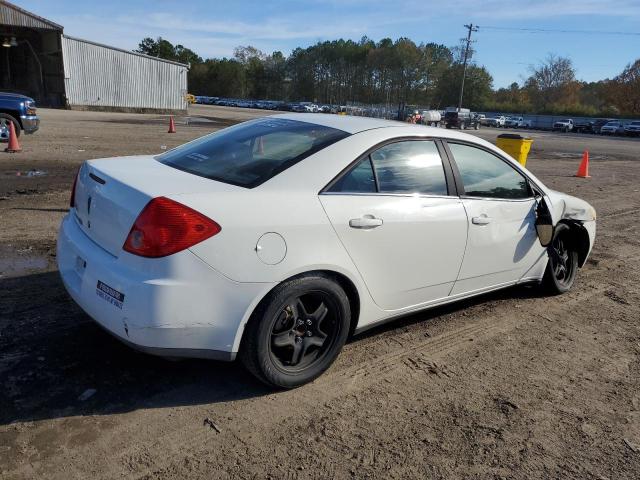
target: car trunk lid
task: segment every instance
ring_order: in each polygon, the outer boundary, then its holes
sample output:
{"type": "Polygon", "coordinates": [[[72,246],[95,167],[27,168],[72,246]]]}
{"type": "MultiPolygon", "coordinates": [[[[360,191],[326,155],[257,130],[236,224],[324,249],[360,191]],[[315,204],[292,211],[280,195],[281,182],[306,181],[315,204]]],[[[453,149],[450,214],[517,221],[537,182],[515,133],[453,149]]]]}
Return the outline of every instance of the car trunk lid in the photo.
{"type": "Polygon", "coordinates": [[[130,230],[138,215],[151,199],[161,196],[172,196],[188,193],[212,193],[238,189],[240,188],[190,174],[157,162],[153,156],[137,156],[87,161],[79,171],[75,194],[75,208],[73,212],[76,221],[85,234],[93,241],[112,255],[118,257],[123,252],[122,247],[130,230]]]}

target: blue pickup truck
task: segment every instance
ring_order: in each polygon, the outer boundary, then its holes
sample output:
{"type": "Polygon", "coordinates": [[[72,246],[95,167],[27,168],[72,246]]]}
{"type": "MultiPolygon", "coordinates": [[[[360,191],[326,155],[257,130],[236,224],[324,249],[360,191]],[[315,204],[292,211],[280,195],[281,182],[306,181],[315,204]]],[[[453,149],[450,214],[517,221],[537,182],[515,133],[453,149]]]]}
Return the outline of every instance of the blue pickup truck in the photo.
{"type": "Polygon", "coordinates": [[[40,120],[36,113],[36,107],[33,99],[24,95],[0,92],[0,142],[7,142],[9,138],[9,126],[11,121],[14,125],[17,136],[22,132],[29,134],[38,131],[40,120]]]}

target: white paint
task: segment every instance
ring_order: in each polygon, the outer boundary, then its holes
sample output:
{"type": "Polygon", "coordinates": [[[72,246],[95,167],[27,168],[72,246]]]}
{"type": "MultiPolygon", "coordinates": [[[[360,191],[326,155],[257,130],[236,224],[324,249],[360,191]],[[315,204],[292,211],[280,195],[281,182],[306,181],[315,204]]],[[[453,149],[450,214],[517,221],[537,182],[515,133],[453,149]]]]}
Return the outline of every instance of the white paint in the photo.
{"type": "Polygon", "coordinates": [[[289,114],[282,117],[340,128],[353,134],[311,156],[251,190],[202,178],[162,165],[149,155],[87,161],[81,172],[76,193],[77,205],[63,220],[58,241],[58,264],[65,286],[76,302],[95,320],[115,334],[143,347],[184,349],[188,351],[217,350],[237,353],[244,326],[257,304],[277,283],[298,274],[316,270],[329,270],[344,275],[353,283],[360,298],[359,328],[400,315],[541,277],[546,263],[546,251],[538,244],[533,227],[533,200],[509,201],[411,195],[344,195],[319,193],[335,176],[376,143],[400,137],[460,139],[488,148],[542,189],[556,223],[563,218],[584,222],[592,245],[595,234],[595,210],[584,201],[547,189],[539,180],[492,144],[461,132],[373,119],[317,114],[289,114]],[[163,195],[199,211],[221,225],[221,232],[185,251],[160,259],[146,259],[124,252],[121,248],[136,217],[151,198],[163,195]],[[97,280],[126,295],[120,311],[95,294],[97,280]],[[357,218],[382,219],[374,228],[351,228],[349,222],[357,218]],[[90,172],[107,181],[102,185],[90,178],[90,172]],[[93,198],[92,213],[87,212],[88,196],[93,198]],[[87,262],[85,268],[78,268],[78,257],[87,262]],[[473,218],[490,218],[491,222],[473,222],[473,218]]]}

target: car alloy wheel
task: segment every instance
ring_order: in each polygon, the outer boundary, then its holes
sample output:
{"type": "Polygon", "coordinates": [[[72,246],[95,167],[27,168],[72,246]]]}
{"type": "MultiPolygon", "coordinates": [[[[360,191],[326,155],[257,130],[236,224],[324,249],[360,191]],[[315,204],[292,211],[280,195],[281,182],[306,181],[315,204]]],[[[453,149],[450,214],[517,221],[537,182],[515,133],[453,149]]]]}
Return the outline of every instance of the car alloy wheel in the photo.
{"type": "Polygon", "coordinates": [[[0,142],[5,143],[9,141],[10,131],[10,124],[13,123],[14,125],[16,136],[19,137],[20,135],[20,126],[17,121],[10,116],[9,115],[0,113],[0,142]]]}
{"type": "Polygon", "coordinates": [[[556,237],[552,243],[549,250],[553,272],[556,279],[561,285],[568,286],[566,285],[573,280],[573,265],[570,259],[569,252],[562,237],[556,237]]]}
{"type": "Polygon", "coordinates": [[[276,367],[288,373],[303,370],[322,358],[335,340],[338,332],[338,321],[339,312],[333,300],[324,292],[315,291],[293,298],[276,316],[272,321],[270,351],[273,360],[276,367]]]}
{"type": "Polygon", "coordinates": [[[298,276],[279,284],[260,304],[248,322],[240,350],[240,358],[249,371],[266,384],[281,388],[294,388],[314,380],[332,364],[347,339],[350,329],[351,315],[349,299],[341,286],[332,276],[319,272],[298,276]]]}
{"type": "Polygon", "coordinates": [[[576,277],[578,266],[578,254],[573,245],[571,230],[569,226],[565,224],[559,224],[556,228],[555,234],[551,243],[547,248],[549,259],[546,270],[544,275],[543,284],[548,292],[552,294],[561,294],[570,290],[574,283],[576,277]]]}

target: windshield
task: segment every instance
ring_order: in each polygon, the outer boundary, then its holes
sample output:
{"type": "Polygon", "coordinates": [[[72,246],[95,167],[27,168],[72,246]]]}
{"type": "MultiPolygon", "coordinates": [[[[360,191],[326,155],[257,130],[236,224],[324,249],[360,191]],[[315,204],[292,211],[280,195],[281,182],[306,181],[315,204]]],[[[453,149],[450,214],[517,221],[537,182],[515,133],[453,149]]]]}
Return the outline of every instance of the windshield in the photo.
{"type": "Polygon", "coordinates": [[[228,128],[188,143],[156,157],[161,163],[196,175],[231,184],[248,188],[253,188],[265,182],[307,157],[350,135],[341,130],[309,123],[279,118],[263,118],[228,128]]]}

